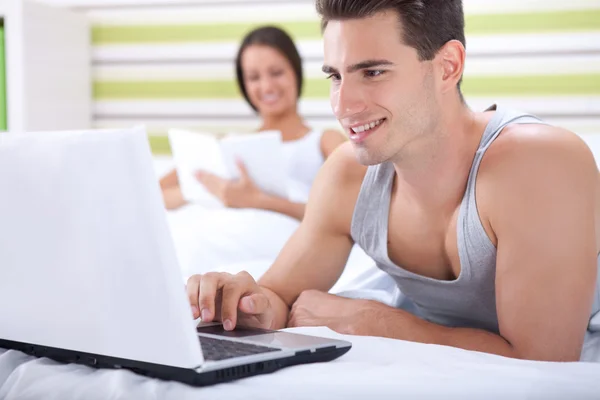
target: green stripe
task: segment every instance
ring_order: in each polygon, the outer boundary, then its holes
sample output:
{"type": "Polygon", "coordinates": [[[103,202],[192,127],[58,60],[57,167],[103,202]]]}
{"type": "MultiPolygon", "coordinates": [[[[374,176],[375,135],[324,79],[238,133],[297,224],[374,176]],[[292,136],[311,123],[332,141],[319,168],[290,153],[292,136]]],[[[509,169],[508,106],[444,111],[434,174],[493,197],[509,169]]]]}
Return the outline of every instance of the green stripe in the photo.
{"type": "Polygon", "coordinates": [[[504,95],[517,96],[545,96],[568,95],[600,95],[600,74],[583,74],[581,75],[544,75],[505,77],[465,77],[462,88],[465,94],[472,96],[504,95]]]}
{"type": "MultiPolygon", "coordinates": [[[[166,25],[143,25],[93,26],[92,31],[92,44],[136,43],[140,44],[147,43],[208,42],[238,41],[249,31],[259,26],[263,26],[268,23],[227,23],[225,24],[198,24],[192,25],[188,24],[166,25]]],[[[267,24],[283,27],[295,40],[304,39],[317,39],[321,37],[319,21],[287,22],[283,25],[274,21],[267,24]]]]}
{"type": "MultiPolygon", "coordinates": [[[[93,90],[95,99],[191,99],[210,99],[219,98],[226,99],[242,97],[235,83],[230,80],[216,80],[212,81],[160,81],[142,82],[120,81],[94,81],[93,90]]],[[[329,82],[323,78],[306,80],[303,92],[303,97],[314,98],[328,97],[329,93],[329,82]]]]}
{"type": "Polygon", "coordinates": [[[0,21],[0,131],[6,131],[8,126],[7,115],[7,101],[6,84],[5,47],[5,40],[4,27],[2,21],[0,21]]]}
{"type": "MultiPolygon", "coordinates": [[[[462,89],[466,95],[482,96],[505,95],[517,96],[572,95],[600,95],[600,74],[584,74],[582,75],[550,75],[528,76],[486,76],[464,77],[462,89]]],[[[119,81],[96,81],[93,87],[95,100],[142,99],[146,100],[175,99],[233,99],[241,98],[235,83],[229,80],[219,80],[217,81],[163,81],[141,82],[119,81]]],[[[307,79],[302,98],[315,99],[324,99],[329,97],[329,81],[322,79],[307,79]]]]}
{"type": "Polygon", "coordinates": [[[566,11],[544,12],[517,13],[494,15],[467,15],[465,18],[465,28],[467,34],[494,34],[517,33],[539,33],[573,31],[591,31],[600,30],[600,9],[592,9],[590,10],[576,10],[566,11]]]}
{"type": "Polygon", "coordinates": [[[158,155],[171,155],[171,149],[169,141],[167,136],[148,136],[150,146],[153,154],[158,155]]]}
{"type": "MultiPolygon", "coordinates": [[[[92,40],[94,44],[129,44],[162,43],[207,42],[239,41],[246,32],[259,25],[271,24],[281,26],[287,30],[294,39],[321,39],[320,26],[319,21],[309,21],[287,22],[283,24],[277,23],[275,18],[272,22],[260,22],[209,24],[135,25],[97,25],[92,27],[92,40]]],[[[467,35],[514,33],[533,33],[575,31],[589,31],[600,30],[600,7],[599,9],[544,12],[469,15],[465,16],[466,31],[467,35]]]]}

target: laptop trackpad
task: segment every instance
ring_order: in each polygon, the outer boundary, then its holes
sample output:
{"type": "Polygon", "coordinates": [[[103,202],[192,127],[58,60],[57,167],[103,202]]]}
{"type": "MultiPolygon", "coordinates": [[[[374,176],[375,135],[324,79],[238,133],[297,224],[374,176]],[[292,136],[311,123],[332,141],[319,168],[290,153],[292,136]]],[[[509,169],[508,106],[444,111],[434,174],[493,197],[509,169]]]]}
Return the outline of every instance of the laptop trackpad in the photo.
{"type": "Polygon", "coordinates": [[[227,337],[235,338],[239,338],[257,335],[275,332],[256,328],[237,327],[232,331],[226,331],[220,323],[212,323],[204,324],[200,323],[196,328],[198,333],[205,334],[217,335],[227,337]]]}
{"type": "Polygon", "coordinates": [[[220,325],[198,325],[197,332],[201,334],[207,334],[235,338],[242,338],[246,342],[272,347],[289,348],[299,349],[300,348],[311,348],[336,345],[335,340],[317,337],[278,331],[272,331],[253,328],[236,327],[233,331],[227,331],[220,325]]]}

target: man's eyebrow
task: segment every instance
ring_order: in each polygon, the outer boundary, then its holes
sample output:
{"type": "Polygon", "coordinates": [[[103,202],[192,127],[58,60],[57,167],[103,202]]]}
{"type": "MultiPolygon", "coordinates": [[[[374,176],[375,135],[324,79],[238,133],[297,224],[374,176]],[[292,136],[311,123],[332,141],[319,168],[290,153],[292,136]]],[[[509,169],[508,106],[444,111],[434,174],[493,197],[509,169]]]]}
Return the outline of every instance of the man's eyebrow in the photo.
{"type": "Polygon", "coordinates": [[[392,66],[395,64],[390,61],[382,59],[374,59],[370,60],[367,60],[351,65],[347,68],[347,73],[352,73],[360,70],[383,66],[392,66]]]}
{"type": "Polygon", "coordinates": [[[323,65],[322,67],[322,71],[327,74],[334,74],[338,72],[335,68],[332,67],[327,65],[323,65]]]}
{"type": "MultiPolygon", "coordinates": [[[[367,60],[351,65],[346,69],[348,73],[352,73],[363,69],[367,69],[376,67],[387,66],[392,66],[396,64],[388,60],[379,59],[374,59],[372,60],[367,60]]],[[[323,65],[322,71],[327,74],[334,74],[338,73],[338,70],[332,67],[327,65],[323,65]]]]}

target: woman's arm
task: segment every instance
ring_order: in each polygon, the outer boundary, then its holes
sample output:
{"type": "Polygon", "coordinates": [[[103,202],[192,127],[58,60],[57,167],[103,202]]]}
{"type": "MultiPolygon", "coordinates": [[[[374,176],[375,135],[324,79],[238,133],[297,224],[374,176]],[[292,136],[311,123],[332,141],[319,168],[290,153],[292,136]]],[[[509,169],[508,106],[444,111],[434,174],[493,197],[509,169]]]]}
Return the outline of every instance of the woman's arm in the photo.
{"type": "Polygon", "coordinates": [[[199,172],[195,175],[202,185],[203,184],[208,191],[218,198],[226,207],[237,208],[251,208],[268,210],[278,212],[299,220],[303,220],[305,204],[295,203],[283,198],[265,193],[256,186],[249,176],[245,167],[240,161],[238,163],[240,174],[240,178],[236,180],[228,180],[209,173],[199,172]]]}
{"type": "Polygon", "coordinates": [[[174,169],[168,173],[161,178],[159,182],[160,186],[163,191],[168,188],[179,186],[179,183],[177,173],[175,169],[174,169]]]}
{"type": "Polygon", "coordinates": [[[264,193],[258,199],[255,208],[257,208],[281,213],[301,221],[303,220],[305,209],[305,203],[300,203],[292,202],[286,199],[264,193]]]}
{"type": "Polygon", "coordinates": [[[187,203],[182,194],[178,179],[177,173],[175,169],[174,169],[168,173],[161,178],[159,182],[165,206],[169,210],[179,208],[187,203]]]}
{"type": "Polygon", "coordinates": [[[186,204],[188,202],[184,198],[181,189],[179,185],[174,186],[170,186],[162,189],[163,199],[166,209],[170,210],[178,208],[186,204]]]}

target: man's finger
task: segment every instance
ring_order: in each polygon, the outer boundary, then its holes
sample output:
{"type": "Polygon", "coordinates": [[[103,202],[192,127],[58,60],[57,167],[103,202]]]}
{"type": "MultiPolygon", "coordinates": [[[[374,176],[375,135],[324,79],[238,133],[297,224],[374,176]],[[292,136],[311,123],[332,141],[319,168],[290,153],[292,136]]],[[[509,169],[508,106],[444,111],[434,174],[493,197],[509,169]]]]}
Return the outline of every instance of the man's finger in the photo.
{"type": "Polygon", "coordinates": [[[222,317],[223,325],[226,330],[233,330],[237,323],[238,309],[238,305],[243,294],[248,292],[253,288],[244,281],[239,279],[232,279],[223,287],[222,304],[222,317]]]}
{"type": "Polygon", "coordinates": [[[239,308],[243,313],[251,315],[262,314],[268,309],[269,303],[267,296],[261,293],[257,293],[248,296],[242,297],[239,303],[239,308]]]}
{"type": "Polygon", "coordinates": [[[288,315],[288,320],[286,326],[286,327],[291,328],[296,327],[296,316],[294,312],[291,312],[289,316],[288,315]]]}
{"type": "Polygon", "coordinates": [[[217,292],[224,284],[224,278],[223,274],[215,273],[207,273],[202,278],[200,284],[198,304],[200,315],[203,322],[212,322],[215,316],[215,305],[217,292]]]}
{"type": "Polygon", "coordinates": [[[200,282],[202,278],[201,275],[194,275],[188,279],[186,286],[186,290],[188,297],[192,310],[192,312],[194,319],[198,318],[200,315],[199,307],[198,303],[199,291],[200,282]]]}

